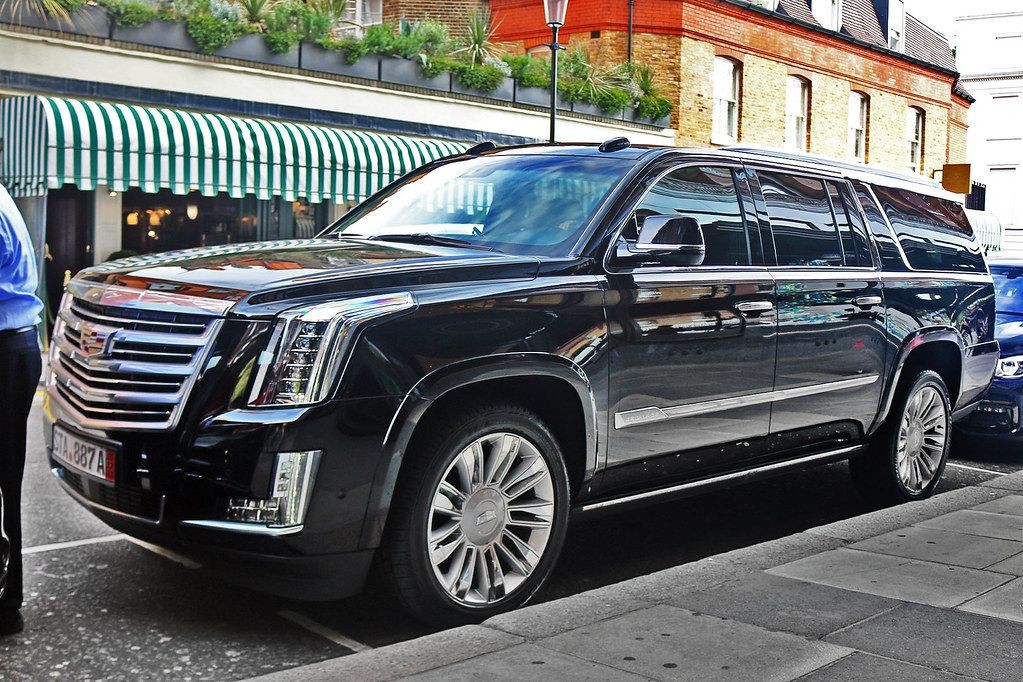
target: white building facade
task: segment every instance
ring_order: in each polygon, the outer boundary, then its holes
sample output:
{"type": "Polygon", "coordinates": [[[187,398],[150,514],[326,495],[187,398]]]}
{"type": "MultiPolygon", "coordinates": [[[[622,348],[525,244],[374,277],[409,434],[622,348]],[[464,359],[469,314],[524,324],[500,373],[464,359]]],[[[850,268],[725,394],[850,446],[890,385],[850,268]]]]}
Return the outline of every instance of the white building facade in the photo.
{"type": "Polygon", "coordinates": [[[970,110],[970,124],[968,141],[969,159],[974,169],[974,179],[987,185],[986,210],[997,216],[1006,230],[1005,249],[1023,250],[1023,2],[995,2],[991,0],[981,0],[971,5],[971,14],[956,18],[956,31],[958,36],[957,63],[962,74],[961,83],[977,100],[970,110]]]}

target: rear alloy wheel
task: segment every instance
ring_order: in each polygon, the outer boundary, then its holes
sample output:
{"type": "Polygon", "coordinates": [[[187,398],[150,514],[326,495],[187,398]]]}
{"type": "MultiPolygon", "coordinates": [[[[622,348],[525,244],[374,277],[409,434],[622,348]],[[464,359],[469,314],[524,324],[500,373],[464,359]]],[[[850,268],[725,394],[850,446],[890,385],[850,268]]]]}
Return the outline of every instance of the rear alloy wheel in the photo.
{"type": "Polygon", "coordinates": [[[930,496],[939,483],[945,466],[950,444],[951,408],[946,387],[941,377],[935,372],[927,370],[920,373],[900,391],[893,404],[885,425],[873,439],[870,452],[850,461],[850,470],[857,488],[866,498],[883,503],[894,503],[922,499],[930,496]]]}
{"type": "Polygon", "coordinates": [[[522,605],[539,589],[557,561],[567,528],[569,490],[565,466],[557,442],[539,417],[518,405],[485,406],[427,426],[431,431],[404,470],[392,504],[386,540],[381,555],[385,576],[390,575],[392,589],[408,609],[428,623],[446,625],[475,622],[522,605]]]}

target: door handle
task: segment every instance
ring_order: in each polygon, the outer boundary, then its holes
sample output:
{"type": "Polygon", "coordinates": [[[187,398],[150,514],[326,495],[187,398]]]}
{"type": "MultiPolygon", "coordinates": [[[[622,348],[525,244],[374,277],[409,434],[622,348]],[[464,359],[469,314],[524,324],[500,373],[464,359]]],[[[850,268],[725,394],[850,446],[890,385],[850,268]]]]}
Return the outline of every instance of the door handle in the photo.
{"type": "Polygon", "coordinates": [[[854,299],[854,304],[858,307],[863,308],[867,308],[879,305],[881,305],[883,301],[880,296],[862,296],[854,299]]]}
{"type": "Polygon", "coordinates": [[[744,315],[749,314],[759,314],[769,312],[774,309],[774,304],[769,301],[762,301],[746,301],[737,303],[735,307],[738,312],[744,315]]]}

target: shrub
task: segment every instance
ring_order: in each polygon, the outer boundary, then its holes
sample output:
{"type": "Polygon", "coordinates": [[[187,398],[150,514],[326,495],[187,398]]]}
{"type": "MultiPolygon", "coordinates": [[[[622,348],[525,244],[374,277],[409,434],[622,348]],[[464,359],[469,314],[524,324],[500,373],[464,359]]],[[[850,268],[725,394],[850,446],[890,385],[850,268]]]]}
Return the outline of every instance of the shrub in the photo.
{"type": "Polygon", "coordinates": [[[459,83],[467,88],[487,94],[493,93],[503,82],[507,76],[500,69],[493,66],[483,65],[459,64],[454,70],[455,76],[459,83]]]}
{"type": "Polygon", "coordinates": [[[242,33],[237,23],[216,17],[206,12],[198,12],[189,17],[187,23],[187,30],[203,54],[211,54],[216,50],[228,46],[242,33]]]}
{"type": "Polygon", "coordinates": [[[121,2],[111,3],[106,6],[117,25],[138,27],[161,18],[159,10],[151,4],[134,0],[125,0],[121,2]]]}
{"type": "Polygon", "coordinates": [[[636,107],[636,113],[641,117],[656,121],[671,114],[673,108],[669,99],[660,96],[644,95],[639,98],[636,107]]]}
{"type": "Polygon", "coordinates": [[[506,55],[501,58],[509,65],[511,75],[522,85],[528,87],[542,87],[546,88],[550,86],[550,65],[547,60],[534,58],[528,55],[506,55]]]}

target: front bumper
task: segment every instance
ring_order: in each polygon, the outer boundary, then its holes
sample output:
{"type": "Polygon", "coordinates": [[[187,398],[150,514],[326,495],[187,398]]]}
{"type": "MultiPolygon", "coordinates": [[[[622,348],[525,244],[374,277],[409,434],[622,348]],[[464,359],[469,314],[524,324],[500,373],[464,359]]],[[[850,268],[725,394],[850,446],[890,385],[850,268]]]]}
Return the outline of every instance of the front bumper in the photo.
{"type": "Polygon", "coordinates": [[[988,436],[1003,439],[1023,439],[1023,381],[996,380],[991,386],[968,417],[956,423],[957,430],[964,435],[973,436],[988,436]]]}
{"type": "Polygon", "coordinates": [[[302,599],[335,599],[358,593],[366,581],[375,549],[360,544],[377,466],[381,460],[383,435],[396,406],[390,399],[369,399],[336,403],[315,408],[228,412],[206,421],[191,434],[181,430],[156,434],[84,430],[52,400],[44,403],[44,431],[50,467],[66,492],[108,525],[131,536],[173,550],[224,573],[231,581],[262,591],[302,599]],[[227,522],[223,503],[230,497],[266,498],[269,490],[272,466],[277,452],[315,449],[324,452],[302,527],[274,528],[259,524],[227,522]],[[58,422],[84,437],[117,443],[120,448],[116,485],[106,484],[64,468],[50,453],[53,423],[58,422]]]}

